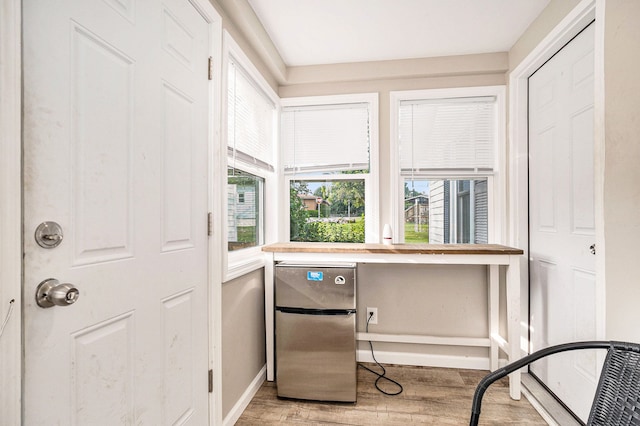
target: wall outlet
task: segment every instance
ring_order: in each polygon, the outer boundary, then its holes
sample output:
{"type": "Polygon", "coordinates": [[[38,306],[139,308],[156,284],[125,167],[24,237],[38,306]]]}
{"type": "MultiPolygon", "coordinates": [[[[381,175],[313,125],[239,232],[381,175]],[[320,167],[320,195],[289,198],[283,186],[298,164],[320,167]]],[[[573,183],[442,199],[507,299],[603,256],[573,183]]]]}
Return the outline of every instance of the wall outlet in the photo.
{"type": "Polygon", "coordinates": [[[378,311],[377,307],[367,307],[366,312],[367,312],[366,317],[367,322],[368,320],[368,324],[377,324],[378,322],[378,311]]]}

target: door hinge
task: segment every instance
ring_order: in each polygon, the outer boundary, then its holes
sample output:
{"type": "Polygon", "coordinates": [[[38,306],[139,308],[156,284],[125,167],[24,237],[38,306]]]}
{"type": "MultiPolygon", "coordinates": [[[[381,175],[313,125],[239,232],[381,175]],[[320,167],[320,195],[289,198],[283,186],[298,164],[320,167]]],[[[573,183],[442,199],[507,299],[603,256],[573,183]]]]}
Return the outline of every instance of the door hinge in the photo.
{"type": "Polygon", "coordinates": [[[214,58],[210,57],[208,59],[208,80],[213,80],[213,59],[214,58]]]}
{"type": "Polygon", "coordinates": [[[207,235],[210,236],[212,235],[212,214],[210,211],[207,216],[207,235]]]}
{"type": "Polygon", "coordinates": [[[213,371],[211,368],[208,372],[208,389],[209,393],[213,393],[213,371]]]}

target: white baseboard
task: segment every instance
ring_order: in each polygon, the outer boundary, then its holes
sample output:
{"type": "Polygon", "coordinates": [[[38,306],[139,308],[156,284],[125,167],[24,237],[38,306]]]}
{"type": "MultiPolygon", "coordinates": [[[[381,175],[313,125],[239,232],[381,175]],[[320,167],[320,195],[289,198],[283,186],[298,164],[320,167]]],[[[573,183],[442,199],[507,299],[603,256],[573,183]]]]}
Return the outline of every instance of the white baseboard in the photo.
{"type": "Polygon", "coordinates": [[[222,424],[225,426],[231,426],[235,424],[260,388],[266,379],[266,365],[265,365],[251,383],[224,419],[222,424]]]}
{"type": "Polygon", "coordinates": [[[550,426],[579,426],[581,423],[576,420],[567,409],[558,402],[549,391],[540,384],[535,378],[528,374],[522,374],[522,393],[541,416],[550,426]]]}
{"type": "MultiPolygon", "coordinates": [[[[375,350],[375,357],[379,363],[405,365],[468,369],[489,370],[489,361],[488,357],[477,357],[455,356],[441,355],[423,354],[399,352],[390,352],[375,350]]],[[[357,361],[362,362],[374,362],[370,350],[365,349],[357,350],[357,361]]]]}
{"type": "Polygon", "coordinates": [[[530,392],[527,388],[523,386],[522,389],[522,394],[529,402],[532,406],[549,426],[560,426],[553,418],[548,412],[530,392]]]}

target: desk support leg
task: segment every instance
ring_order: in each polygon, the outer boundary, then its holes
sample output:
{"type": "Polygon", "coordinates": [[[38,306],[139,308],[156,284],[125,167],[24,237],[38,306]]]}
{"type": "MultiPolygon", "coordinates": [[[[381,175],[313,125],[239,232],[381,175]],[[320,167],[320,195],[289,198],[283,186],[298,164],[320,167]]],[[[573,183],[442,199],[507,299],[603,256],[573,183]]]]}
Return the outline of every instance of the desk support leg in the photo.
{"type": "Polygon", "coordinates": [[[499,265],[488,265],[488,281],[489,285],[488,300],[488,310],[490,350],[489,354],[490,366],[490,371],[495,371],[498,367],[498,359],[499,355],[498,344],[494,337],[498,335],[499,331],[499,265]]]}
{"type": "MultiPolygon", "coordinates": [[[[508,362],[513,362],[521,357],[520,341],[521,339],[520,309],[521,301],[519,261],[519,256],[510,256],[510,262],[508,268],[506,280],[507,320],[508,324],[509,358],[508,362]]],[[[521,395],[521,374],[519,370],[509,375],[510,395],[512,399],[519,400],[521,395]]]]}
{"type": "Polygon", "coordinates": [[[267,253],[265,256],[264,281],[265,295],[265,314],[266,348],[267,374],[267,381],[275,381],[275,370],[274,337],[274,281],[275,277],[274,272],[274,257],[272,253],[267,253]]]}

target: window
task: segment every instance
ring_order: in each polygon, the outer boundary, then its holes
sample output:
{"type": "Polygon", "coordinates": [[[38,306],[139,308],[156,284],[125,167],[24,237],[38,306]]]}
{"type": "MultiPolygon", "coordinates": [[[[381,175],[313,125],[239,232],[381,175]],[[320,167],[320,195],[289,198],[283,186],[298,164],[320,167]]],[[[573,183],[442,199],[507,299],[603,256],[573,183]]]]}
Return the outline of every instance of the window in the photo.
{"type": "Polygon", "coordinates": [[[405,178],[404,234],[406,243],[488,243],[488,207],[487,178],[449,180],[451,179],[429,180],[414,180],[405,178]],[[419,190],[414,189],[407,191],[406,188],[419,188],[419,190]]]}
{"type": "Polygon", "coordinates": [[[348,175],[324,179],[290,180],[290,241],[337,242],[365,242],[365,180],[361,178],[352,178],[358,174],[348,174],[348,175]]]}
{"type": "Polygon", "coordinates": [[[504,193],[501,172],[503,167],[502,134],[504,90],[501,86],[459,89],[392,92],[392,118],[393,186],[399,206],[394,212],[396,242],[417,243],[484,243],[498,241],[502,231],[494,218],[494,213],[502,203],[504,193]]]}
{"type": "Polygon", "coordinates": [[[285,207],[289,212],[288,234],[285,238],[293,241],[350,242],[379,242],[377,208],[377,94],[367,94],[287,99],[282,99],[281,132],[283,166],[288,196],[285,207]]]}
{"type": "Polygon", "coordinates": [[[262,245],[264,240],[263,208],[263,195],[264,179],[238,169],[228,168],[228,224],[227,228],[228,240],[228,250],[232,251],[262,245]]]}
{"type": "Polygon", "coordinates": [[[274,212],[278,203],[269,200],[268,195],[275,193],[276,179],[276,135],[278,111],[277,97],[229,35],[225,32],[226,84],[226,97],[227,187],[226,204],[227,218],[225,222],[227,255],[226,280],[245,274],[262,266],[264,261],[259,248],[266,242],[274,240],[277,219],[274,212]]]}

